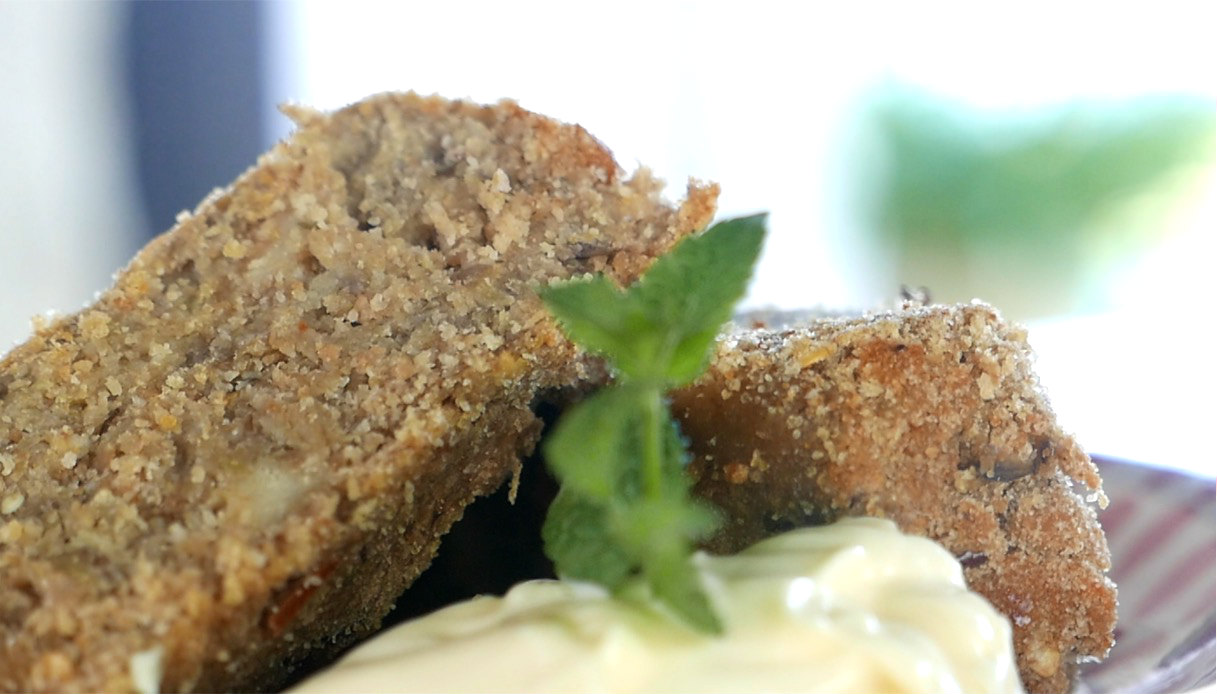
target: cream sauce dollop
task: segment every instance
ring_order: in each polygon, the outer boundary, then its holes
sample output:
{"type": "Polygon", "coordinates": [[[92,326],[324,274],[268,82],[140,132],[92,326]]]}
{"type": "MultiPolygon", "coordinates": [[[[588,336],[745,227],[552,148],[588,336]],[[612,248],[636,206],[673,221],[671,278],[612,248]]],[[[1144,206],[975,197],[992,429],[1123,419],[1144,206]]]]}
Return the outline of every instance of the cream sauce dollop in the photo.
{"type": "Polygon", "coordinates": [[[350,653],[333,667],[299,685],[293,692],[644,692],[1021,692],[1013,655],[1010,626],[982,597],[967,591],[957,559],[931,540],[902,534],[889,520],[847,519],[830,526],[794,530],[763,541],[734,556],[695,555],[694,562],[726,628],[721,636],[693,632],[662,612],[637,586],[617,598],[595,585],[564,581],[531,581],[514,586],[504,597],[479,597],[388,630],[350,653]]]}

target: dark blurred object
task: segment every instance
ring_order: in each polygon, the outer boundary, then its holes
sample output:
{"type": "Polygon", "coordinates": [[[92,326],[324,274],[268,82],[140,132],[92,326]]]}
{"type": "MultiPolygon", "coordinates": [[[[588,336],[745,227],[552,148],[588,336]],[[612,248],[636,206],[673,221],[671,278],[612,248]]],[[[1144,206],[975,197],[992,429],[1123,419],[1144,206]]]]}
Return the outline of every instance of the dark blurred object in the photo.
{"type": "Polygon", "coordinates": [[[141,1],[127,3],[126,69],[139,180],[151,237],[171,227],[178,212],[193,207],[214,188],[226,184],[251,165],[268,144],[263,128],[266,16],[262,2],[169,2],[141,1]]]}
{"type": "MultiPolygon", "coordinates": [[[[397,601],[396,607],[384,620],[385,627],[421,616],[448,605],[480,595],[502,595],[515,584],[527,580],[556,577],[552,563],[544,553],[541,538],[541,529],[549,506],[557,492],[558,485],[546,466],[540,453],[536,452],[523,463],[515,500],[510,499],[510,484],[505,485],[492,495],[476,500],[443,539],[439,552],[432,563],[397,601]]],[[[541,403],[538,413],[550,428],[558,416],[559,408],[549,403],[541,403]]]]}
{"type": "Polygon", "coordinates": [[[874,100],[873,119],[882,150],[881,171],[867,171],[864,180],[876,197],[872,220],[879,243],[894,263],[894,281],[928,286],[938,300],[959,301],[979,296],[1025,317],[1097,308],[1093,284],[1106,281],[1111,268],[1160,242],[1169,231],[1162,220],[1171,212],[1172,176],[1189,168],[1212,167],[1215,138],[1215,106],[1209,99],[1184,96],[1156,96],[1109,102],[1083,102],[1021,110],[984,110],[962,106],[906,87],[889,87],[874,100]],[[1156,198],[1153,210],[1133,209],[1145,195],[1156,198]]]}

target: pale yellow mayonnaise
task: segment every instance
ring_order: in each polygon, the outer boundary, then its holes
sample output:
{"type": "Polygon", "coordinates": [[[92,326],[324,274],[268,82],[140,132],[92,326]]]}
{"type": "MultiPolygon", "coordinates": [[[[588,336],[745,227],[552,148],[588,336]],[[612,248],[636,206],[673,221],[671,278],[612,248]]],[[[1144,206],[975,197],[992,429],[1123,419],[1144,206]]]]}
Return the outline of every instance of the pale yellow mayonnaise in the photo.
{"type": "Polygon", "coordinates": [[[353,651],[335,666],[303,683],[293,692],[551,692],[747,692],[1020,692],[1008,623],[984,599],[966,590],[959,564],[946,550],[926,539],[901,534],[891,522],[872,519],[848,519],[831,526],[796,530],[764,541],[732,557],[694,556],[703,582],[726,627],[721,637],[697,633],[660,613],[660,609],[640,597],[615,598],[592,584],[536,580],[515,586],[503,597],[480,597],[393,628],[353,651]]]}

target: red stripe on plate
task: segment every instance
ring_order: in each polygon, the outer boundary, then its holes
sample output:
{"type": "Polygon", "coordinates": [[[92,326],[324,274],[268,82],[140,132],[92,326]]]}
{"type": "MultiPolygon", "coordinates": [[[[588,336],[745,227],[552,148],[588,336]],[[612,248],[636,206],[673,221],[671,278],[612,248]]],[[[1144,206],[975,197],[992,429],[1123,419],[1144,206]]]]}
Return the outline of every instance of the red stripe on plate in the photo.
{"type": "MultiPolygon", "coordinates": [[[[1162,576],[1152,587],[1138,606],[1133,618],[1136,623],[1148,617],[1165,604],[1173,602],[1177,604],[1181,597],[1186,598],[1193,592],[1202,589],[1198,581],[1207,569],[1212,568],[1217,560],[1217,548],[1212,545],[1200,545],[1167,571],[1162,576]]],[[[1173,615],[1177,620],[1196,615],[1194,614],[1178,614],[1173,615]]]]}
{"type": "Polygon", "coordinates": [[[1130,475],[1129,483],[1142,491],[1154,491],[1185,476],[1171,470],[1145,466],[1135,466],[1136,475],[1130,475]]]}
{"type": "MultiPolygon", "coordinates": [[[[1165,652],[1169,645],[1170,640],[1167,635],[1149,630],[1138,630],[1135,636],[1127,636],[1114,647],[1106,663],[1108,669],[1125,668],[1145,660],[1152,660],[1165,652]]],[[[1137,667],[1137,672],[1145,668],[1137,667]]]]}
{"type": "Polygon", "coordinates": [[[1161,494],[1155,493],[1165,486],[1182,485],[1191,489],[1196,482],[1186,476],[1166,469],[1102,461],[1100,467],[1107,476],[1107,492],[1112,499],[1111,505],[1098,513],[1104,531],[1108,538],[1117,537],[1127,527],[1130,520],[1135,519],[1134,527],[1153,521],[1142,517],[1147,515],[1154,516],[1160,507],[1179,494],[1174,490],[1161,494]]]}
{"type": "Polygon", "coordinates": [[[1126,670],[1130,672],[1138,672],[1146,668],[1137,667],[1137,664],[1156,649],[1164,649],[1167,641],[1164,635],[1147,629],[1134,631],[1123,636],[1115,645],[1106,660],[1092,667],[1091,672],[1097,675],[1126,670]]]}
{"type": "Polygon", "coordinates": [[[1208,593],[1200,596],[1200,599],[1196,600],[1195,604],[1188,609],[1187,614],[1209,614],[1214,613],[1214,606],[1217,605],[1217,583],[1208,585],[1208,593]]]}
{"type": "Polygon", "coordinates": [[[1138,506],[1136,499],[1130,495],[1113,501],[1110,506],[1099,514],[1100,523],[1105,533],[1110,537],[1117,535],[1131,517],[1135,516],[1138,506]]]}
{"type": "Polygon", "coordinates": [[[1121,559],[1121,573],[1128,576],[1147,560],[1166,547],[1170,539],[1180,527],[1186,524],[1193,517],[1194,511],[1190,504],[1175,508],[1172,512],[1163,515],[1157,522],[1150,526],[1130,543],[1130,549],[1121,559]]]}

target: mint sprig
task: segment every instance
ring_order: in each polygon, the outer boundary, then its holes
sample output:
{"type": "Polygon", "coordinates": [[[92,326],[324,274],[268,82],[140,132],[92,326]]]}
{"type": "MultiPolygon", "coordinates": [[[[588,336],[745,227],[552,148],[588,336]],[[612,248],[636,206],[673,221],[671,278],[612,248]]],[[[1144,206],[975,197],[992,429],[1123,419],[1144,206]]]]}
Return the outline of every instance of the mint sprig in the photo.
{"type": "Polygon", "coordinates": [[[545,548],[561,576],[600,583],[617,590],[637,575],[643,579],[653,595],[692,625],[715,633],[722,630],[689,560],[694,543],[714,531],[719,521],[711,508],[690,496],[690,482],[684,470],[689,458],[677,425],[668,410],[665,392],[694,380],[706,368],[716,335],[745,290],[765,234],[765,214],[725,221],[681,243],[655,262],[640,282],[623,291],[603,276],[553,285],[540,291],[542,299],[572,340],[607,359],[616,381],[565,413],[542,448],[547,461],[562,487],[550,508],[542,531],[545,548]]]}

